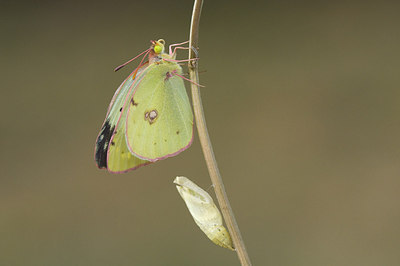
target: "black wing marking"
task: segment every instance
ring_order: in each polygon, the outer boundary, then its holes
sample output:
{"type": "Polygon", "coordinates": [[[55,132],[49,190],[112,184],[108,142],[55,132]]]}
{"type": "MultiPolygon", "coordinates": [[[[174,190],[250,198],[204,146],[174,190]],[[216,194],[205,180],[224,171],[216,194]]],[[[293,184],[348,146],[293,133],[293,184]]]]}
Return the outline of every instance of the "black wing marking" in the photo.
{"type": "Polygon", "coordinates": [[[96,141],[96,143],[95,160],[99,168],[107,168],[107,153],[110,140],[114,131],[115,126],[112,127],[107,119],[104,124],[96,141]]]}

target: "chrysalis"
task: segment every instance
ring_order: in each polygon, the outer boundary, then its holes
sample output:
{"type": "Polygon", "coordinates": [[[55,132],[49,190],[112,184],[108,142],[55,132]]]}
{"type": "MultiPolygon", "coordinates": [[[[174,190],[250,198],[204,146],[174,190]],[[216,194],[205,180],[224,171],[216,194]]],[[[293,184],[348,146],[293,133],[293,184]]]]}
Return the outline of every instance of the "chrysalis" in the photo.
{"type": "Polygon", "coordinates": [[[185,202],[195,222],[211,241],[222,247],[234,250],[230,236],[227,230],[222,224],[222,217],[218,209],[210,195],[205,191],[187,178],[179,175],[174,181],[178,191],[185,202]]]}

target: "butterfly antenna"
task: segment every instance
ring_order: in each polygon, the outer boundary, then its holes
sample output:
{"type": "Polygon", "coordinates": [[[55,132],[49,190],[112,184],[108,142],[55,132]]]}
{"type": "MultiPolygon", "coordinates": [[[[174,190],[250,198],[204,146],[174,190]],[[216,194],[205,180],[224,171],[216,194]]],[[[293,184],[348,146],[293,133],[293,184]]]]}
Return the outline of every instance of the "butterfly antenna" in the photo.
{"type": "Polygon", "coordinates": [[[149,62],[147,60],[144,64],[143,62],[146,57],[146,55],[147,55],[149,51],[143,56],[143,57],[140,62],[138,66],[135,70],[134,72],[135,72],[132,77],[134,79],[135,79],[138,72],[141,67],[147,63],[149,62]]]}
{"type": "MultiPolygon", "coordinates": [[[[115,72],[119,70],[125,66],[139,57],[144,54],[145,54],[145,56],[150,52],[151,48],[150,48],[146,50],[141,53],[135,57],[131,59],[125,63],[119,66],[114,69],[115,72]]],[[[143,62],[143,59],[142,60],[143,62]]]]}

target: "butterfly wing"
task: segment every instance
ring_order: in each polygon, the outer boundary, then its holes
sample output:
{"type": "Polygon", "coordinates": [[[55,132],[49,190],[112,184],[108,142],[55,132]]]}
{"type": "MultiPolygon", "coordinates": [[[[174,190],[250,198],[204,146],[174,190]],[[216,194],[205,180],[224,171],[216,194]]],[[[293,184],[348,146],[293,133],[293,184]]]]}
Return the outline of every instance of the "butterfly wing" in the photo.
{"type": "Polygon", "coordinates": [[[150,161],[142,160],[133,155],[129,150],[126,144],[126,141],[124,133],[125,128],[125,120],[126,116],[121,117],[120,123],[110,141],[110,144],[108,150],[107,168],[109,172],[116,173],[120,173],[136,169],[141,166],[151,163],[150,161]]]}
{"type": "Polygon", "coordinates": [[[142,160],[134,156],[129,152],[124,135],[126,122],[125,124],[128,109],[126,107],[138,83],[143,77],[146,71],[147,67],[143,67],[136,71],[132,72],[124,82],[120,86],[115,93],[109,106],[105,120],[96,141],[95,156],[95,160],[99,168],[106,168],[111,172],[118,173],[134,169],[151,162],[142,160]]]}
{"type": "Polygon", "coordinates": [[[155,161],[176,155],[189,147],[192,142],[193,136],[193,114],[182,78],[173,74],[174,73],[182,74],[182,68],[176,63],[161,61],[149,65],[147,73],[138,84],[129,105],[126,123],[126,138],[129,150],[139,158],[151,161],[155,161]]]}

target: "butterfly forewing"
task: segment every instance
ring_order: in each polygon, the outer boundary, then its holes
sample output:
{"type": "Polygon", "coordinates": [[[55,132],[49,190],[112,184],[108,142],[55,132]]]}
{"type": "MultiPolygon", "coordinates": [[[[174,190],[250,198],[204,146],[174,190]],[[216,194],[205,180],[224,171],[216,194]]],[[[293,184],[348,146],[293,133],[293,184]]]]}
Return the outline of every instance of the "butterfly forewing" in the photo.
{"type": "Polygon", "coordinates": [[[128,103],[138,82],[142,79],[146,71],[146,67],[143,67],[136,72],[135,71],[122,83],[115,93],[108,109],[105,121],[96,142],[95,160],[99,168],[106,168],[111,172],[121,172],[136,168],[150,162],[141,160],[130,153],[127,147],[124,135],[127,110],[126,106],[128,103]]]}

